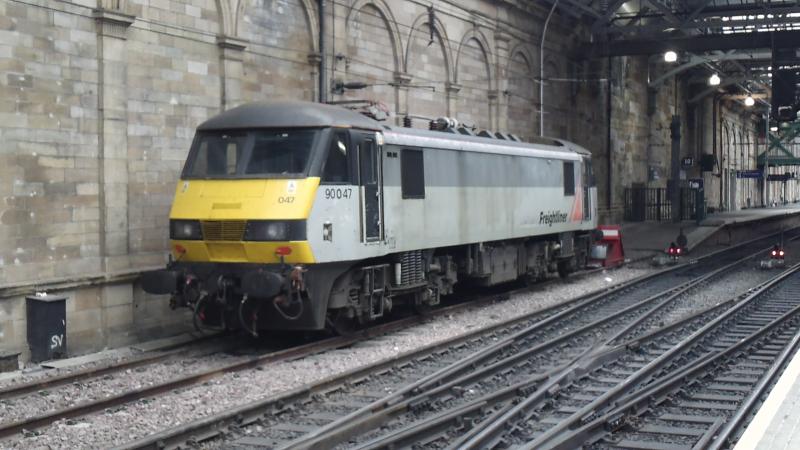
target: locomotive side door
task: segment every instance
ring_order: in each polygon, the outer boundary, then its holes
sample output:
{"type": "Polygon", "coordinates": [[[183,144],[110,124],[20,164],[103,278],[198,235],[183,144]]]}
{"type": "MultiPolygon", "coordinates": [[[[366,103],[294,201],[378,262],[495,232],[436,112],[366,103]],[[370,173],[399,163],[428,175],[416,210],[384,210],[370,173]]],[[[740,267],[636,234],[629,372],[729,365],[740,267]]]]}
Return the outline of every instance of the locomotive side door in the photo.
{"type": "Polygon", "coordinates": [[[360,197],[361,224],[362,226],[361,233],[362,243],[375,242],[381,240],[383,236],[382,185],[382,179],[380,153],[374,133],[352,131],[352,140],[356,149],[357,161],[357,168],[360,197]]]}
{"type": "Polygon", "coordinates": [[[583,220],[588,221],[592,220],[592,205],[591,188],[593,185],[593,176],[590,156],[584,156],[582,163],[582,177],[583,213],[583,220]]]}

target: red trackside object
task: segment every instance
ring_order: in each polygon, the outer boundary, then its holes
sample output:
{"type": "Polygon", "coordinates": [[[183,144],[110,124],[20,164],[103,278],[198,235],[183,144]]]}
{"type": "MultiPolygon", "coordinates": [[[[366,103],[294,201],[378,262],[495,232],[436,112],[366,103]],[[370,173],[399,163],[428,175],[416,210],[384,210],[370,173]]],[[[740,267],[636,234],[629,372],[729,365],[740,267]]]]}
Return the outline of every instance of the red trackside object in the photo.
{"type": "Polygon", "coordinates": [[[598,229],[602,234],[602,238],[594,244],[597,246],[605,246],[606,250],[604,259],[596,261],[603,263],[601,264],[605,267],[617,266],[624,263],[624,252],[621,233],[621,227],[618,225],[599,225],[598,229]]]}

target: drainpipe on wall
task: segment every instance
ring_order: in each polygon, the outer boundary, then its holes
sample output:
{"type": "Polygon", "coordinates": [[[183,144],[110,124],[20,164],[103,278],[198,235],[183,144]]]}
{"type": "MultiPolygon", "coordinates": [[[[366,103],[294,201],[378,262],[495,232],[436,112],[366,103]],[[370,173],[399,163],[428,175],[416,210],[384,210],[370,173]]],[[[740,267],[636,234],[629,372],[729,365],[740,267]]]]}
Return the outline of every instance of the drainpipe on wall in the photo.
{"type": "Polygon", "coordinates": [[[318,0],[319,22],[319,50],[320,54],[318,88],[318,99],[321,104],[327,102],[327,85],[326,56],[327,52],[326,43],[326,28],[325,24],[326,20],[326,0],[318,0]]]}
{"type": "Polygon", "coordinates": [[[673,115],[670,126],[671,140],[671,179],[670,194],[672,222],[677,223],[681,222],[680,191],[680,150],[681,128],[681,121],[679,115],[673,115]]]}
{"type": "Polygon", "coordinates": [[[713,147],[713,154],[717,157],[717,161],[719,168],[719,196],[718,209],[722,211],[723,201],[723,196],[724,192],[723,187],[723,177],[721,149],[719,149],[717,144],[718,140],[717,136],[720,135],[719,139],[721,142],[721,132],[718,128],[722,124],[720,119],[718,125],[719,105],[720,95],[714,94],[712,109],[713,147]]]}
{"type": "Polygon", "coordinates": [[[545,39],[549,23],[556,7],[557,7],[559,0],[556,0],[553,4],[544,24],[540,42],[540,75],[539,79],[540,85],[540,126],[539,135],[543,137],[544,117],[544,104],[543,100],[544,86],[544,55],[543,57],[545,39]]]}
{"type": "Polygon", "coordinates": [[[770,203],[770,195],[768,179],[769,173],[769,152],[770,148],[769,144],[770,122],[770,114],[771,110],[767,108],[765,120],[765,163],[762,176],[763,192],[763,206],[768,207],[770,203]]]}
{"type": "Polygon", "coordinates": [[[607,127],[606,144],[607,157],[606,204],[609,211],[611,210],[612,204],[612,157],[611,138],[612,132],[611,128],[612,124],[612,103],[611,105],[612,97],[611,90],[613,85],[612,80],[611,57],[607,57],[607,75],[606,110],[607,127]]]}

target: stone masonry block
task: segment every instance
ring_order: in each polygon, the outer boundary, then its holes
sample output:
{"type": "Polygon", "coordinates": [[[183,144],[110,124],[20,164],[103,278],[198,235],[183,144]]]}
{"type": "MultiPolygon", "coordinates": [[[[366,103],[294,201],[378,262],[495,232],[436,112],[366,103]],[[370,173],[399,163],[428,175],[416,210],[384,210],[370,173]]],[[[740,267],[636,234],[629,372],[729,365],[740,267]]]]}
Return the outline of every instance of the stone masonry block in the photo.
{"type": "Polygon", "coordinates": [[[14,297],[0,299],[0,321],[5,320],[24,320],[26,313],[24,296],[16,296],[14,297]]]}
{"type": "Polygon", "coordinates": [[[71,333],[77,333],[87,331],[102,331],[102,308],[92,308],[88,309],[77,310],[67,315],[67,324],[68,340],[71,333]]]}
{"type": "Polygon", "coordinates": [[[125,305],[109,307],[105,309],[104,313],[105,315],[105,326],[111,328],[121,328],[127,325],[132,325],[133,321],[133,313],[132,306],[130,303],[125,305]]]}
{"type": "Polygon", "coordinates": [[[120,184],[125,183],[127,180],[128,171],[127,166],[127,160],[118,158],[106,159],[104,162],[104,175],[106,180],[108,180],[106,188],[108,194],[109,185],[120,184]]]}
{"type": "Polygon", "coordinates": [[[73,209],[72,221],[95,221],[99,220],[100,216],[100,212],[99,208],[85,207],[82,207],[73,209]]]}
{"type": "Polygon", "coordinates": [[[74,167],[74,160],[70,158],[61,158],[45,156],[40,156],[38,159],[38,164],[43,167],[62,168],[70,168],[74,167]]]}
{"type": "Polygon", "coordinates": [[[99,191],[99,184],[95,182],[96,183],[80,183],[76,185],[77,195],[98,195],[99,191]]]}
{"type": "Polygon", "coordinates": [[[101,288],[95,287],[89,287],[76,290],[72,301],[68,301],[68,310],[71,302],[73,312],[74,311],[81,311],[85,310],[98,309],[102,307],[101,288]]]}
{"type": "Polygon", "coordinates": [[[108,256],[117,256],[126,255],[128,251],[128,245],[127,232],[106,232],[106,251],[108,256]]]}
{"type": "Polygon", "coordinates": [[[114,285],[108,285],[103,287],[102,290],[103,306],[108,308],[111,307],[115,307],[133,304],[133,286],[130,284],[116,284],[114,285]]]}

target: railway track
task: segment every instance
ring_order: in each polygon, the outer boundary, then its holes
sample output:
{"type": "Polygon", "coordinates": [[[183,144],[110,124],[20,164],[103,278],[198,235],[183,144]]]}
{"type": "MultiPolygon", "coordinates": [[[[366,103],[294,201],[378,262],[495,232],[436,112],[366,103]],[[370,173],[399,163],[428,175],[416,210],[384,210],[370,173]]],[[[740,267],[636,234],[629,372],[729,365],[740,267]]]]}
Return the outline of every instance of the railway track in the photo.
{"type": "MultiPolygon", "coordinates": [[[[51,375],[46,372],[34,379],[19,383],[11,383],[6,386],[0,387],[0,401],[47,389],[61,386],[72,383],[79,383],[89,379],[105,376],[131,369],[135,369],[146,366],[165,362],[194,352],[189,346],[204,342],[211,338],[216,340],[217,336],[204,337],[173,347],[145,353],[121,360],[108,363],[103,363],[87,368],[67,371],[66,373],[51,375]]],[[[223,350],[230,346],[211,343],[209,348],[201,349],[199,353],[208,353],[223,350]]]]}
{"type": "MultiPolygon", "coordinates": [[[[233,425],[237,427],[255,423],[261,431],[244,436],[234,430],[221,446],[252,445],[275,447],[286,445],[301,448],[326,448],[342,443],[355,444],[355,438],[375,428],[389,431],[398,428],[388,423],[397,418],[433,411],[425,420],[448,414],[464,419],[463,408],[487,409],[489,404],[473,402],[485,391],[493,389],[511,395],[516,392],[533,392],[562,368],[578,360],[594,348],[596,342],[621,338],[620,330],[630,330],[643,323],[648,312],[658,314],[664,304],[673,301],[700,284],[725,273],[773,241],[771,237],[745,243],[734,249],[710,255],[700,264],[687,265],[662,272],[659,276],[645,277],[633,285],[590,298],[541,320],[519,326],[504,335],[481,333],[451,343],[411,354],[397,361],[359,370],[279,397],[271,398],[132,443],[122,448],[159,448],[187,441],[204,440],[233,425]]],[[[408,435],[420,437],[414,424],[403,423],[400,428],[408,435]]]]}
{"type": "MultiPolygon", "coordinates": [[[[268,363],[301,358],[313,354],[349,346],[361,341],[412,326],[433,317],[450,314],[460,310],[477,307],[497,300],[498,295],[494,293],[477,297],[471,301],[450,306],[433,311],[423,316],[414,316],[369,328],[347,337],[332,337],[297,346],[265,352],[252,357],[240,358],[236,361],[189,375],[176,377],[147,386],[55,410],[43,410],[39,414],[12,421],[0,419],[0,439],[16,435],[24,430],[28,433],[59,420],[75,418],[174,390],[204,383],[228,373],[254,368],[268,363]]],[[[171,359],[186,356],[186,348],[181,348],[170,351],[131,359],[119,363],[101,366],[15,385],[10,385],[0,389],[0,402],[25,402],[26,395],[43,396],[60,387],[73,385],[78,386],[94,381],[99,383],[113,378],[114,374],[128,370],[146,371],[149,366],[163,363],[171,359]]],[[[586,298],[580,297],[534,313],[529,318],[544,318],[586,298]]],[[[503,293],[503,297],[532,289],[528,287],[503,293]]],[[[596,269],[576,274],[576,280],[594,273],[596,269]]],[[[535,285],[537,287],[560,282],[557,278],[535,285]]],[[[219,349],[223,351],[231,345],[219,349]]]]}
{"type": "Polygon", "coordinates": [[[572,448],[577,445],[588,445],[592,448],[679,449],[727,447],[739,435],[754,409],[800,346],[800,265],[795,265],[683,341],[650,367],[661,367],[668,373],[637,391],[618,399],[612,407],[596,410],[579,420],[576,416],[565,422],[559,431],[529,442],[523,448],[572,448]],[[678,357],[679,363],[666,366],[664,362],[678,357]]]}
{"type": "MultiPolygon", "coordinates": [[[[506,350],[499,352],[498,361],[455,378],[451,367],[442,371],[424,382],[409,386],[411,393],[399,401],[397,395],[379,400],[304,437],[291,442],[289,446],[323,448],[354,437],[346,431],[362,429],[365,423],[380,424],[382,428],[399,428],[393,433],[395,437],[410,436],[418,440],[424,435],[422,431],[443,421],[467,417],[474,421],[480,416],[465,414],[465,409],[474,412],[489,409],[502,410],[509,407],[513,411],[522,407],[511,408],[511,401],[518,399],[518,392],[530,393],[524,407],[531,408],[547,399],[549,395],[571,376],[571,372],[562,369],[583,360],[605,340],[605,345],[619,339],[646,321],[659,316],[666,307],[687,296],[715,278],[723,276],[751,259],[747,256],[728,263],[729,258],[719,258],[718,262],[728,262],[721,267],[709,264],[693,268],[692,273],[700,276],[677,288],[652,295],[618,311],[593,314],[592,321],[571,331],[562,331],[549,340],[537,345],[528,345],[525,351],[510,355],[506,350]]],[[[377,442],[376,448],[390,448],[406,444],[390,439],[371,438],[377,442]]],[[[563,329],[576,321],[572,316],[568,323],[560,323],[556,328],[563,329]]],[[[474,361],[467,359],[459,364],[463,367],[474,366],[474,361]]],[[[612,302],[610,306],[612,311],[623,305],[612,302]]],[[[434,428],[430,431],[436,436],[441,436],[441,431],[434,428]]],[[[486,433],[498,433],[496,429],[486,433]]]]}

